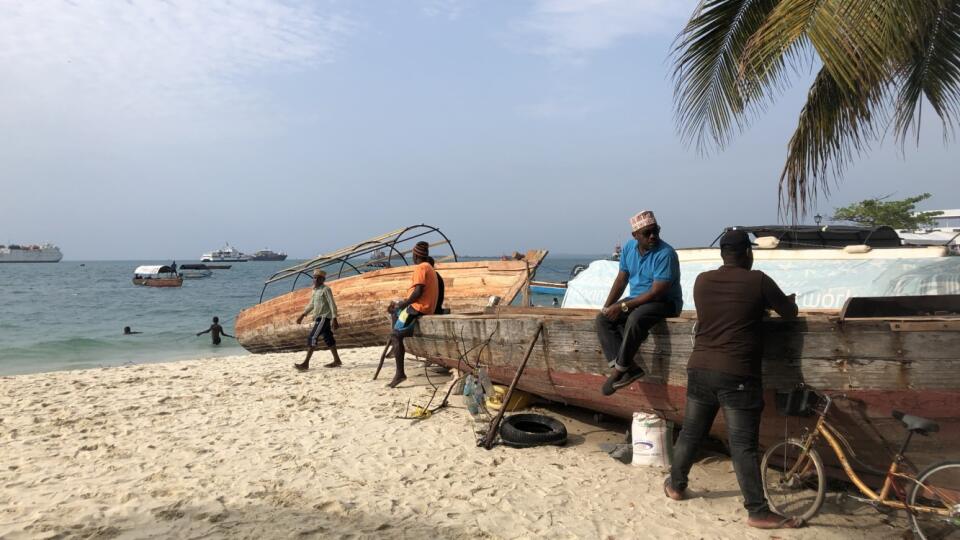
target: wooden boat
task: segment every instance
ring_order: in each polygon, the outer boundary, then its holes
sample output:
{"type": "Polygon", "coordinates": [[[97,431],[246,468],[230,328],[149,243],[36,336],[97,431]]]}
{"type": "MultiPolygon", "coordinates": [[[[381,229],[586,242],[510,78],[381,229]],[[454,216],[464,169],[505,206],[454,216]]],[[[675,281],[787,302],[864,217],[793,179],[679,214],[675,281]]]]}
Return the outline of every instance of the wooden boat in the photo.
{"type": "MultiPolygon", "coordinates": [[[[408,293],[413,266],[403,266],[373,271],[328,282],[337,304],[339,327],[336,333],[337,347],[343,348],[384,345],[390,330],[390,317],[387,312],[387,306],[391,301],[404,299],[408,293]]],[[[435,267],[445,283],[444,307],[454,313],[477,311],[488,305],[491,297],[499,297],[501,303],[509,303],[524,290],[530,276],[546,253],[541,251],[529,252],[526,260],[437,263],[435,267]]],[[[310,299],[313,289],[307,286],[241,311],[235,322],[235,332],[238,342],[246,349],[254,353],[303,350],[311,327],[308,320],[298,325],[296,320],[310,299]]]]}
{"type": "Polygon", "coordinates": [[[183,278],[175,272],[171,266],[161,265],[148,265],[136,267],[132,281],[134,285],[154,287],[182,287],[183,278]]]}
{"type": "MultiPolygon", "coordinates": [[[[801,382],[826,393],[843,393],[848,397],[837,401],[830,420],[841,428],[864,465],[858,467],[869,474],[870,467],[884,470],[907,433],[890,412],[895,409],[938,421],[941,431],[930,437],[914,437],[907,457],[921,468],[939,460],[960,458],[960,340],[960,296],[854,299],[843,312],[806,311],[795,322],[775,318],[766,321],[764,376],[766,406],[761,429],[761,443],[767,445],[783,440],[786,422],[794,434],[805,419],[779,417],[774,406],[774,391],[789,390],[801,382]],[[894,302],[901,310],[879,310],[868,307],[894,302]],[[902,309],[915,303],[918,309],[902,309]],[[930,316],[942,312],[951,316],[930,316]]],[[[415,335],[406,341],[408,353],[454,368],[464,369],[463,351],[469,364],[485,366],[492,381],[507,385],[514,376],[525,349],[539,322],[545,327],[517,387],[551,400],[629,419],[634,411],[655,410],[675,422],[682,423],[685,401],[686,365],[693,346],[695,312],[686,312],[655,327],[638,354],[637,361],[648,372],[645,378],[607,398],[599,391],[609,370],[602,354],[595,327],[596,309],[502,308],[482,313],[422,317],[415,335]]],[[[713,434],[725,441],[725,428],[720,414],[713,428],[713,434]]]]}

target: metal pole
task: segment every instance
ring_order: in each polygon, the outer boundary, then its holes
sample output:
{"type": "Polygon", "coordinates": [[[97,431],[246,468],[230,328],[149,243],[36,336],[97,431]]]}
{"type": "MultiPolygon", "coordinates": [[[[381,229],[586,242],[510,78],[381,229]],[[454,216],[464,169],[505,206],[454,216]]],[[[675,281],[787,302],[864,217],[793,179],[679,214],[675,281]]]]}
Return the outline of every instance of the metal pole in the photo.
{"type": "Polygon", "coordinates": [[[543,330],[543,323],[541,320],[533,337],[528,346],[523,359],[512,381],[504,398],[500,409],[497,415],[492,421],[488,430],[484,437],[478,444],[486,449],[491,449],[496,438],[502,418],[522,373],[535,345],[543,330]]]}

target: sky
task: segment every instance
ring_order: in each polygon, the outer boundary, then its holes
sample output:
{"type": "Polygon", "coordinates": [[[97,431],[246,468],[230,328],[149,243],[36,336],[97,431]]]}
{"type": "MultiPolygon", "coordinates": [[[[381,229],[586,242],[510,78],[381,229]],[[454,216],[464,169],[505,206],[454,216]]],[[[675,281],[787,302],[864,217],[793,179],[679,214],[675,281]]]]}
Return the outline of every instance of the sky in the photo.
{"type": "MultiPolygon", "coordinates": [[[[778,223],[778,180],[789,138],[812,74],[800,74],[798,83],[724,151],[703,155],[681,142],[674,122],[670,46],[697,3],[693,0],[149,0],[13,0],[0,4],[0,130],[0,243],[55,242],[68,260],[195,258],[228,242],[246,252],[268,247],[306,258],[409,224],[428,223],[443,229],[461,253],[491,255],[542,247],[556,254],[605,254],[629,236],[628,217],[643,208],[656,211],[666,241],[677,247],[708,245],[725,226],[778,223]]],[[[860,159],[812,212],[830,216],[834,208],[866,198],[934,193],[923,209],[960,208],[956,187],[957,149],[944,144],[940,124],[928,113],[918,146],[885,143],[860,159]]]]}

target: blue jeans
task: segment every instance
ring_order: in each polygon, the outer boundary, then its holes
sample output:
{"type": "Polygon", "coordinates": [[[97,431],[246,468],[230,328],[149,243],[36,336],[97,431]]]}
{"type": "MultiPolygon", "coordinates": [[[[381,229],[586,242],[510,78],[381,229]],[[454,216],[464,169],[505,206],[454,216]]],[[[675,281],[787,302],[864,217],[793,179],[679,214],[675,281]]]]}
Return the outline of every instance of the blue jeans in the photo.
{"type": "Polygon", "coordinates": [[[722,406],[727,426],[728,439],[734,468],[746,508],[750,516],[762,516],[770,511],[763,490],[760,467],[759,434],[761,415],[764,405],[761,380],[700,369],[688,369],[688,376],[686,410],[682,428],[674,452],[671,473],[671,485],[675,490],[682,491],[687,487],[689,473],[700,443],[708,434],[718,411],[722,406]]]}

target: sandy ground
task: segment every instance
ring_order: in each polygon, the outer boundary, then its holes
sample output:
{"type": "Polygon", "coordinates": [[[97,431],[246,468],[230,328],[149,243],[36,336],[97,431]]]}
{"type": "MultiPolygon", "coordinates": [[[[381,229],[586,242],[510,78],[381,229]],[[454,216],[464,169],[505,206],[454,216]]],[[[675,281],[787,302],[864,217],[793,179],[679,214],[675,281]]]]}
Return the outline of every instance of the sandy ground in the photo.
{"type": "Polygon", "coordinates": [[[378,351],[368,349],[343,352],[344,369],[319,369],[330,357],[321,351],[310,373],[296,373],[290,366],[300,355],[245,356],[0,378],[0,538],[197,538],[201,537],[554,538],[889,538],[903,535],[903,525],[856,503],[828,504],[807,530],[769,533],[747,527],[731,463],[725,456],[706,457],[692,473],[693,500],[674,502],[662,497],[662,471],[620,464],[598,448],[598,443],[622,440],[621,425],[585,423],[592,415],[576,410],[551,408],[551,413],[564,419],[571,433],[569,445],[518,450],[500,446],[488,451],[476,447],[476,426],[457,396],[446,409],[423,421],[400,419],[407,404],[425,404],[432,391],[418,363],[409,365],[410,379],[395,391],[384,387],[393,367],[372,382],[378,351]]]}

